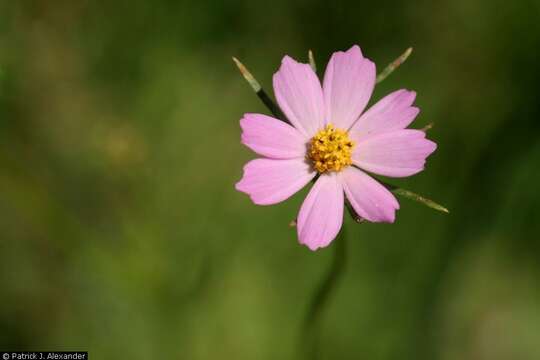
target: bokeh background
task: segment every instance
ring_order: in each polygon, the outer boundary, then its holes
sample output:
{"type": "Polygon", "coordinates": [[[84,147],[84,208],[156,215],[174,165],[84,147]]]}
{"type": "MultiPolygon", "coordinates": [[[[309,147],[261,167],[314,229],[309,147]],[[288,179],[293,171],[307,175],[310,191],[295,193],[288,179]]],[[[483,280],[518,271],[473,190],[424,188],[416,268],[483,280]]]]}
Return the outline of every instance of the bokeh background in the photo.
{"type": "Polygon", "coordinates": [[[99,1],[82,0],[30,1],[0,0],[0,350],[88,350],[92,359],[295,359],[303,356],[303,347],[318,346],[308,357],[328,359],[410,359],[473,360],[540,359],[540,69],[540,2],[535,0],[371,1],[195,1],[161,0],[99,1]],[[392,182],[439,201],[452,210],[448,216],[402,198],[396,224],[356,224],[347,218],[347,252],[343,274],[319,319],[317,341],[305,341],[303,321],[313,295],[331,265],[336,245],[314,253],[297,244],[295,231],[288,226],[300,206],[305,190],[283,204],[258,208],[234,188],[244,163],[255,156],[241,146],[238,121],[244,112],[267,112],[231,63],[231,56],[239,57],[271,93],[271,78],[285,53],[303,60],[312,48],[321,71],[333,51],[346,49],[356,43],[381,69],[411,45],[415,49],[410,59],[375,90],[374,100],[399,87],[417,90],[421,112],[413,127],[436,123],[428,135],[440,144],[423,174],[392,182]]]}

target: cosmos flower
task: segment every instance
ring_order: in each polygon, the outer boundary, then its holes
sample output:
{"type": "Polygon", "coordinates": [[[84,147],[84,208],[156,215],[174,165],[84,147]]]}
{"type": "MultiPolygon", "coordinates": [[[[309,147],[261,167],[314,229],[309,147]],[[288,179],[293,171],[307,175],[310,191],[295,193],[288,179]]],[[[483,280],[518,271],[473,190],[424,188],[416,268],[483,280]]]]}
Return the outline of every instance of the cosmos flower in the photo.
{"type": "Polygon", "coordinates": [[[391,192],[367,173],[391,177],[407,177],[423,171],[426,159],[436,148],[436,144],[426,138],[422,130],[407,129],[420,110],[412,105],[417,93],[403,89],[390,93],[364,112],[374,88],[376,77],[375,64],[364,56],[357,45],[347,51],[334,53],[327,66],[322,85],[310,66],[296,61],[288,56],[284,56],[280,69],[273,75],[273,87],[278,104],[291,125],[275,118],[262,114],[246,113],[241,120],[242,143],[262,157],[248,162],[244,167],[243,177],[236,185],[236,189],[249,195],[256,205],[270,205],[284,201],[315,179],[314,183],[300,209],[297,219],[298,241],[313,250],[327,246],[338,234],[342,225],[345,197],[360,217],[371,222],[394,222],[399,203],[391,192]]]}

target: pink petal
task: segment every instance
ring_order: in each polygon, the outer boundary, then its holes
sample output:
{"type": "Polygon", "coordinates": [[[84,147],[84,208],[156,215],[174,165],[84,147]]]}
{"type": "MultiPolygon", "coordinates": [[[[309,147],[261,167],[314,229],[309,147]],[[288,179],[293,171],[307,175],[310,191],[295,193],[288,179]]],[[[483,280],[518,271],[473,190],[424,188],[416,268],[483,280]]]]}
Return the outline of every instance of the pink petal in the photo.
{"type": "Polygon", "coordinates": [[[341,185],[338,181],[336,173],[322,174],[312,188],[303,203],[299,213],[297,228],[300,243],[307,245],[311,250],[315,250],[321,247],[326,247],[337,235],[342,225],[344,201],[343,190],[341,185]]]}
{"type": "Polygon", "coordinates": [[[352,140],[358,141],[363,137],[377,132],[404,129],[413,121],[419,112],[418,108],[411,106],[415,99],[416,93],[412,91],[401,89],[390,94],[379,101],[363,114],[352,127],[349,132],[352,140]]]}
{"type": "Polygon", "coordinates": [[[394,177],[406,177],[417,173],[423,170],[426,159],[437,147],[435,143],[425,138],[425,134],[422,130],[405,129],[373,134],[366,137],[357,143],[353,151],[352,158],[354,164],[363,169],[376,174],[394,177]]]}
{"type": "Polygon", "coordinates": [[[285,200],[305,186],[315,175],[309,164],[302,158],[284,160],[268,159],[262,158],[250,161],[244,167],[244,173],[242,178],[236,185],[236,189],[249,195],[254,203],[260,205],[271,205],[285,200]]]}
{"type": "Polygon", "coordinates": [[[295,127],[306,137],[310,138],[323,126],[324,110],[324,104],[322,91],[320,83],[316,75],[308,64],[299,63],[288,56],[284,56],[280,69],[274,74],[273,81],[275,96],[280,107],[286,116],[295,127]]]}
{"type": "Polygon", "coordinates": [[[339,173],[339,178],[341,182],[347,198],[359,216],[367,220],[373,222],[394,222],[396,209],[399,209],[399,205],[396,199],[391,192],[378,182],[362,171],[354,167],[348,167],[339,173]]]}
{"type": "Polygon", "coordinates": [[[248,113],[239,121],[243,131],[241,139],[244,144],[260,155],[271,158],[280,159],[288,159],[301,157],[305,157],[306,153],[306,140],[300,132],[293,127],[280,120],[261,114],[248,113]]]}
{"type": "Polygon", "coordinates": [[[337,52],[333,54],[327,66],[324,78],[323,89],[326,113],[325,121],[334,124],[337,128],[348,129],[356,121],[367,104],[374,88],[376,75],[375,64],[368,59],[364,58],[359,47],[355,45],[346,52],[337,52]]]}

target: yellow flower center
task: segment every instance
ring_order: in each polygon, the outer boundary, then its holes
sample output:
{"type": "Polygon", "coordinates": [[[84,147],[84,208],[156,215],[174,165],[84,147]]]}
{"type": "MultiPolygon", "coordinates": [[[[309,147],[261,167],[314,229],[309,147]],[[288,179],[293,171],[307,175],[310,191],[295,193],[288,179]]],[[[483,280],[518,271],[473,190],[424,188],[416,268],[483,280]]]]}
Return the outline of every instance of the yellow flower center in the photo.
{"type": "Polygon", "coordinates": [[[308,152],[308,157],[312,160],[313,166],[320,174],[329,171],[334,171],[338,172],[347,166],[352,165],[351,155],[354,144],[348,137],[347,131],[334,128],[333,124],[328,124],[325,128],[321,130],[311,139],[308,152]]]}

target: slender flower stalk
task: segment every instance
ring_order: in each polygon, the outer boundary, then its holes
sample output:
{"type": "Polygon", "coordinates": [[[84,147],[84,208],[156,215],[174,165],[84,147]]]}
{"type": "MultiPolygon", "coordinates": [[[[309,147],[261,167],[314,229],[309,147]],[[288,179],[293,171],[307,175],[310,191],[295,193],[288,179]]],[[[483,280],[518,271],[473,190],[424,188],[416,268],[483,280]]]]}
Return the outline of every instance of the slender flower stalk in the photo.
{"type": "Polygon", "coordinates": [[[448,213],[446,208],[418,194],[381,181],[376,182],[357,168],[377,174],[398,177],[409,176],[422,170],[425,159],[435,148],[435,144],[425,139],[425,132],[431,128],[431,124],[420,130],[405,130],[416,116],[419,110],[411,106],[416,93],[403,90],[392,93],[360,116],[375,83],[381,82],[406,60],[412,51],[411,47],[375,77],[373,63],[363,57],[357,46],[344,53],[334,53],[327,69],[322,90],[313,80],[317,69],[312,51],[308,51],[309,69],[287,57],[283,61],[281,69],[274,77],[274,86],[280,107],[270,99],[246,67],[235,58],[233,60],[254,91],[277,119],[287,122],[301,133],[291,132],[291,128],[280,125],[271,118],[258,114],[246,114],[241,122],[243,143],[270,161],[261,167],[254,165],[257,159],[245,166],[244,179],[236,185],[238,190],[248,193],[256,204],[267,205],[281,201],[311,180],[314,185],[299,214],[299,218],[289,224],[298,228],[299,240],[313,250],[327,245],[338,234],[333,260],[327,274],[314,293],[305,318],[302,342],[308,346],[307,358],[314,359],[317,353],[318,335],[318,321],[343,271],[346,262],[345,229],[340,230],[344,206],[356,222],[373,221],[393,222],[395,210],[400,206],[390,193],[417,201],[436,210],[448,213]],[[309,167],[299,172],[298,164],[283,171],[278,170],[276,159],[284,165],[307,147],[307,153],[303,162],[309,167]],[[370,198],[351,191],[351,184],[376,195],[370,198]],[[405,156],[388,157],[387,152],[395,151],[397,147],[405,156]],[[317,214],[315,220],[326,224],[322,228],[309,219],[313,211],[317,214]],[[271,134],[284,137],[285,141],[267,140],[271,134]],[[325,208],[332,208],[330,213],[317,207],[317,201],[323,202],[325,208]],[[338,221],[329,225],[326,217],[337,215],[338,221]],[[400,136],[409,139],[404,142],[396,141],[400,136]],[[337,120],[339,127],[334,127],[331,120],[337,120]],[[279,194],[283,187],[289,187],[284,194],[279,194]],[[268,178],[280,183],[277,188],[268,178]],[[329,193],[331,198],[324,198],[323,192],[329,193]],[[306,169],[309,176],[299,175],[306,169]],[[308,97],[307,103],[301,99],[302,95],[308,97]],[[358,156],[358,145],[364,158],[358,156]],[[291,172],[297,171],[297,176],[290,177],[291,172]],[[314,123],[318,118],[319,122],[313,130],[314,123]],[[411,152],[406,146],[416,149],[411,152]],[[383,151],[377,152],[378,145],[383,151]]]}
{"type": "Polygon", "coordinates": [[[304,350],[305,359],[317,359],[319,345],[321,317],[338,285],[347,265],[347,245],[346,228],[344,227],[336,240],[336,244],[330,265],[324,277],[316,288],[311,298],[305,315],[300,339],[301,341],[299,348],[304,350]]]}

